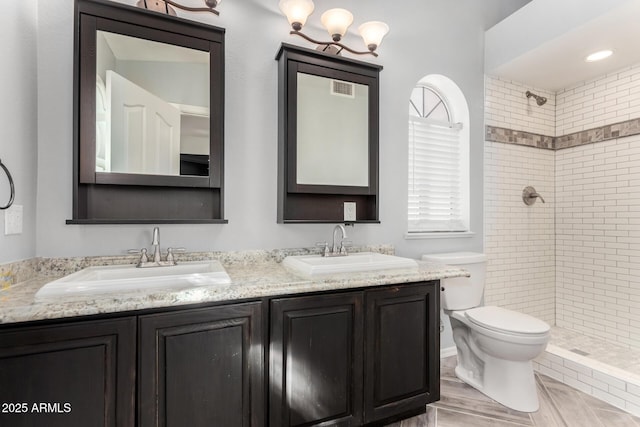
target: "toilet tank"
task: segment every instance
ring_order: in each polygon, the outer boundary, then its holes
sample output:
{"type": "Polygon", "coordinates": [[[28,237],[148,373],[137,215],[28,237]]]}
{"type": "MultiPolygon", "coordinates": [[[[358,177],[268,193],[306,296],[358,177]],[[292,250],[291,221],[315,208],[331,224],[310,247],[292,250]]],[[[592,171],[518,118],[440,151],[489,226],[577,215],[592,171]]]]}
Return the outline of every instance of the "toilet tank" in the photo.
{"type": "Polygon", "coordinates": [[[483,253],[469,252],[453,252],[451,253],[430,254],[422,256],[422,260],[432,262],[443,264],[452,265],[466,270],[470,273],[470,277],[445,278],[441,280],[441,305],[444,310],[463,310],[480,306],[484,290],[486,267],[486,257],[483,253]]]}

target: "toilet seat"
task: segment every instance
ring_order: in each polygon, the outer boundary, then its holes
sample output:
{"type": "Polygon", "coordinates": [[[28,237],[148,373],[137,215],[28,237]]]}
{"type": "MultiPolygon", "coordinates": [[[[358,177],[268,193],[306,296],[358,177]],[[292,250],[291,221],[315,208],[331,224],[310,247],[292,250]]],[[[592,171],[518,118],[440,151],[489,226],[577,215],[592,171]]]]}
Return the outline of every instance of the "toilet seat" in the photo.
{"type": "Polygon", "coordinates": [[[484,306],[471,309],[465,310],[465,317],[473,323],[479,326],[496,332],[513,335],[526,336],[539,336],[548,334],[550,330],[550,326],[545,322],[529,315],[495,306],[484,306]]]}

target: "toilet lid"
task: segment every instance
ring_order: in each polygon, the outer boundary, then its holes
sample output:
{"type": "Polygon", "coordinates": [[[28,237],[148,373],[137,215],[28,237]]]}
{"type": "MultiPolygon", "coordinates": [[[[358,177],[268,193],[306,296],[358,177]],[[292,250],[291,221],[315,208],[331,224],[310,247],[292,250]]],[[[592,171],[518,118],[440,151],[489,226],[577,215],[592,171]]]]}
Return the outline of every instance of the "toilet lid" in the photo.
{"type": "Polygon", "coordinates": [[[472,322],[489,329],[501,332],[524,334],[542,334],[546,333],[550,330],[550,326],[545,322],[529,315],[495,306],[484,306],[466,310],[465,315],[472,322]]]}

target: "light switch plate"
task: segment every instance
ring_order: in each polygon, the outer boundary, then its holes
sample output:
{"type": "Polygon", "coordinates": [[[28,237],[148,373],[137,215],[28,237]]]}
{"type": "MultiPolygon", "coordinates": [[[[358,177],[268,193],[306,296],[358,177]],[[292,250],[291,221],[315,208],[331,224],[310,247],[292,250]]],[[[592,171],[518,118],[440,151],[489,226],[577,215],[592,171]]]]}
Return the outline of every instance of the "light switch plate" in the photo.
{"type": "Polygon", "coordinates": [[[5,211],[5,235],[22,234],[23,230],[23,205],[13,205],[5,211]]]}
{"type": "Polygon", "coordinates": [[[356,202],[344,202],[344,221],[356,221],[356,202]]]}

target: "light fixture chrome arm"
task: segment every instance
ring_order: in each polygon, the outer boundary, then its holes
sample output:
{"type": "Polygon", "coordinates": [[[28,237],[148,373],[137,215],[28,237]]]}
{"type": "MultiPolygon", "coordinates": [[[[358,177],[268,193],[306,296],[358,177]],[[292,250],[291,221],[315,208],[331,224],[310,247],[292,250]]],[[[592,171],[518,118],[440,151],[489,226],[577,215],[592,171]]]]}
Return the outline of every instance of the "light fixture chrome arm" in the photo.
{"type": "Polygon", "coordinates": [[[370,54],[377,58],[378,54],[372,50],[366,51],[356,51],[346,46],[339,42],[332,41],[326,42],[316,40],[306,35],[300,31],[292,30],[289,35],[298,35],[306,40],[321,46],[324,45],[326,50],[330,46],[336,46],[340,48],[335,54],[339,54],[342,50],[346,50],[353,54],[361,55],[370,54]]]}

